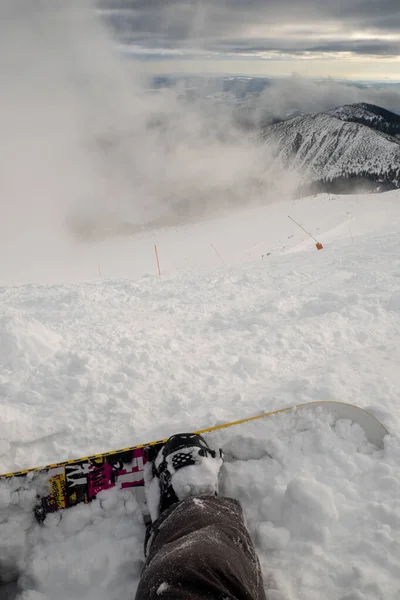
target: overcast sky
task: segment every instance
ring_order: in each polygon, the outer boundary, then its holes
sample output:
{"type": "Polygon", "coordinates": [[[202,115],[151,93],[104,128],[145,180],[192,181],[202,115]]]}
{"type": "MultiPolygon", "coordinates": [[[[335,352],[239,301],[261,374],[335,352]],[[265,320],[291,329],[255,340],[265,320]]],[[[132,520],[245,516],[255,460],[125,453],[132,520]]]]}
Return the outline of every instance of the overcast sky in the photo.
{"type": "Polygon", "coordinates": [[[400,0],[100,0],[100,6],[119,32],[119,36],[134,54],[147,61],[149,68],[157,64],[162,71],[174,70],[171,60],[182,65],[190,59],[185,70],[208,70],[246,72],[280,74],[296,71],[305,74],[343,76],[378,77],[400,81],[400,0]]]}

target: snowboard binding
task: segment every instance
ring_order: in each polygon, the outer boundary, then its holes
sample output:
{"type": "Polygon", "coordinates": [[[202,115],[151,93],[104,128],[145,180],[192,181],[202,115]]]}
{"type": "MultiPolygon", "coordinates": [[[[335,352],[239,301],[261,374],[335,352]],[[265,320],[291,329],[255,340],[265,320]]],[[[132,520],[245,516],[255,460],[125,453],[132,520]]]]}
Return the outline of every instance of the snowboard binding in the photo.
{"type": "Polygon", "coordinates": [[[221,448],[218,452],[209,447],[202,435],[190,433],[180,433],[172,436],[168,439],[158,452],[150,446],[146,452],[147,459],[151,464],[151,481],[158,480],[159,488],[159,515],[171,506],[188,496],[192,496],[204,493],[211,493],[218,494],[218,473],[223,461],[223,454],[221,448]],[[186,467],[192,467],[191,477],[185,481],[187,471],[179,473],[179,484],[176,480],[176,474],[186,467]],[[210,460],[214,463],[210,470],[210,460]],[[194,481],[198,476],[198,481],[194,481]]]}

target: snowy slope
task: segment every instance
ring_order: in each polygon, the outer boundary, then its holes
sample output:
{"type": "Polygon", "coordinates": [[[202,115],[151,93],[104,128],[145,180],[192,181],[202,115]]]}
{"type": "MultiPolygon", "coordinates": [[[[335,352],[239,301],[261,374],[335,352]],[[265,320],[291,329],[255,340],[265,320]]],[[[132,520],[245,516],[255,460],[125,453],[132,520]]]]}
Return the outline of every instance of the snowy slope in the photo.
{"type": "Polygon", "coordinates": [[[363,182],[375,190],[380,182],[390,188],[398,188],[400,184],[400,141],[394,134],[398,134],[400,118],[388,111],[366,104],[356,104],[338,108],[329,112],[299,116],[265,128],[263,134],[263,139],[276,144],[275,153],[278,161],[290,166],[300,173],[304,188],[311,189],[319,184],[321,189],[328,189],[327,185],[333,182],[340,182],[344,191],[349,191],[352,179],[359,185],[363,182]]]}
{"type": "MultiPolygon", "coordinates": [[[[371,410],[393,433],[383,451],[375,451],[363,438],[359,430],[342,424],[332,431],[327,416],[298,418],[284,416],[263,426],[250,426],[231,440],[222,432],[214,443],[231,444],[242,460],[225,465],[224,492],[241,500],[260,555],[267,589],[274,600],[306,600],[323,597],[329,600],[394,600],[399,597],[400,539],[400,411],[397,393],[400,387],[400,287],[400,191],[376,196],[320,196],[266,207],[181,228],[153,232],[133,238],[114,238],[88,247],[71,278],[72,260],[42,266],[41,279],[50,280],[56,270],[58,283],[5,285],[0,290],[0,401],[3,409],[0,430],[0,468],[2,472],[123,446],[311,400],[332,399],[353,402],[371,410]],[[97,264],[89,260],[103,252],[102,268],[109,279],[78,282],[91,275],[97,264]],[[287,218],[289,213],[324,244],[323,251],[287,218]],[[156,276],[153,243],[157,242],[164,271],[161,277],[156,276]]],[[[140,571],[144,531],[137,505],[127,490],[108,493],[90,506],[80,506],[48,519],[44,527],[34,525],[30,508],[35,498],[0,485],[0,575],[4,578],[18,575],[22,600],[122,600],[133,598],[140,571]]]]}

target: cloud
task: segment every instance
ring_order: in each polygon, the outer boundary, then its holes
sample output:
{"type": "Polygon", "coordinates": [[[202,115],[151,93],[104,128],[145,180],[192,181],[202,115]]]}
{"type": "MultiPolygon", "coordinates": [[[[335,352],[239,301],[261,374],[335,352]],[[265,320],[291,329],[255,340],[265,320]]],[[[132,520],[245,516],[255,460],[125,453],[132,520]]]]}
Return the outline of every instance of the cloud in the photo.
{"type": "MultiPolygon", "coordinates": [[[[132,61],[121,61],[105,31],[83,3],[60,0],[41,0],[40,9],[32,8],[32,0],[13,0],[13,6],[0,4],[0,67],[2,74],[2,109],[0,113],[2,176],[0,182],[0,275],[19,256],[30,264],[34,274],[35,265],[55,256],[62,240],[71,239],[71,234],[86,237],[103,231],[136,232],[144,225],[157,226],[194,218],[211,211],[266,201],[275,194],[268,170],[268,153],[265,147],[247,136],[237,127],[230,111],[220,111],[200,103],[184,104],[173,90],[153,94],[143,85],[132,61]]],[[[286,177],[283,184],[290,193],[290,178],[286,177]]]]}
{"type": "Polygon", "coordinates": [[[253,108],[254,124],[266,123],[276,119],[281,119],[296,111],[304,114],[324,112],[345,104],[351,104],[361,102],[371,103],[396,112],[400,114],[400,88],[359,86],[327,80],[319,82],[296,76],[280,80],[274,80],[264,91],[256,101],[253,108]]]}
{"type": "Polygon", "coordinates": [[[308,52],[346,53],[350,52],[355,54],[366,55],[387,56],[387,57],[400,55],[400,39],[397,41],[387,41],[375,39],[377,40],[358,40],[334,41],[329,43],[312,45],[304,50],[308,52]]]}
{"type": "Polygon", "coordinates": [[[351,52],[357,54],[398,55],[400,42],[400,8],[398,0],[337,0],[330,2],[323,0],[200,0],[196,1],[170,0],[102,0],[101,6],[105,17],[126,43],[136,44],[149,48],[177,48],[187,45],[215,52],[241,53],[277,51],[300,52],[335,49],[339,52],[351,52]]]}

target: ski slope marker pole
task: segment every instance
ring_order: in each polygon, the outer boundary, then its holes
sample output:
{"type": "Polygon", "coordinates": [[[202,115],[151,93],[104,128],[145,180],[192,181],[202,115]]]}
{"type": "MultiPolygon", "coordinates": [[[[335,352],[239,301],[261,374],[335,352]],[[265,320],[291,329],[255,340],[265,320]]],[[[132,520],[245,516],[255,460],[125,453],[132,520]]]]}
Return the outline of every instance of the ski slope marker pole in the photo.
{"type": "Polygon", "coordinates": [[[289,215],[288,216],[289,220],[290,219],[301,229],[310,237],[316,242],[316,246],[317,250],[319,250],[323,249],[323,247],[322,243],[318,242],[319,241],[303,227],[294,219],[289,215]]]}
{"type": "Polygon", "coordinates": [[[220,259],[225,266],[226,264],[226,263],[222,257],[216,249],[212,243],[211,246],[214,251],[220,259]]]}
{"type": "Polygon", "coordinates": [[[157,265],[158,270],[158,274],[159,276],[161,275],[159,259],[158,252],[156,244],[154,244],[155,253],[157,265]]]}

